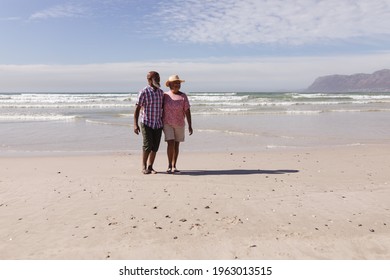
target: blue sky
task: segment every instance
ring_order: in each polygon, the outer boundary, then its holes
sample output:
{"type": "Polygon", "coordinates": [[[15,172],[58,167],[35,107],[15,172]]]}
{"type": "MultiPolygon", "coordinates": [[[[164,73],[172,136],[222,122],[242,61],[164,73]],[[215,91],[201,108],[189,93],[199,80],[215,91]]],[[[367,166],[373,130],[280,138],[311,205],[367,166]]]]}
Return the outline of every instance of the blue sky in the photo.
{"type": "Polygon", "coordinates": [[[370,73],[390,66],[390,0],[240,0],[186,0],[87,0],[83,1],[33,0],[0,0],[0,92],[37,91],[137,91],[144,86],[146,73],[150,70],[159,71],[163,79],[172,74],[178,74],[187,81],[183,91],[257,91],[300,90],[309,86],[317,76],[332,74],[370,73]]]}

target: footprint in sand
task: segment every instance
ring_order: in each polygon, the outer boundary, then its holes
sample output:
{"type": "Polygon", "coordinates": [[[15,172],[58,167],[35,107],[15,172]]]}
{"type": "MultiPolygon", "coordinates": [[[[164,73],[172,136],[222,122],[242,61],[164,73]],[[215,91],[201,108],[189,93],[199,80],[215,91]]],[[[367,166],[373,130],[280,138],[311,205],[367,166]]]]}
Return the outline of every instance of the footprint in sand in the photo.
{"type": "Polygon", "coordinates": [[[189,229],[190,230],[200,230],[202,227],[202,225],[198,223],[194,223],[196,224],[192,224],[189,229]]]}
{"type": "Polygon", "coordinates": [[[217,221],[219,221],[223,222],[227,225],[234,225],[243,224],[242,220],[236,216],[232,217],[224,217],[220,219],[217,219],[217,221]]]}

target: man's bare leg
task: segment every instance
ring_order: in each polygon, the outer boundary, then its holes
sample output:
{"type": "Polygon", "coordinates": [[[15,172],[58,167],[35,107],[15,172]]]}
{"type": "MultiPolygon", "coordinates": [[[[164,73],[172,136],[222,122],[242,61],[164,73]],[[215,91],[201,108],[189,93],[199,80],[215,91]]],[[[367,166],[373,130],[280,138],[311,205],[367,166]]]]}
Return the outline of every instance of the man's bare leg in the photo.
{"type": "Polygon", "coordinates": [[[151,151],[149,155],[148,167],[147,170],[149,170],[150,173],[156,174],[157,172],[153,169],[153,165],[155,160],[156,154],[156,152],[152,151],[151,151]]]}
{"type": "Polygon", "coordinates": [[[143,151],[142,162],[142,172],[145,174],[149,174],[150,172],[147,167],[147,164],[149,156],[151,152],[149,151],[143,151]]]}

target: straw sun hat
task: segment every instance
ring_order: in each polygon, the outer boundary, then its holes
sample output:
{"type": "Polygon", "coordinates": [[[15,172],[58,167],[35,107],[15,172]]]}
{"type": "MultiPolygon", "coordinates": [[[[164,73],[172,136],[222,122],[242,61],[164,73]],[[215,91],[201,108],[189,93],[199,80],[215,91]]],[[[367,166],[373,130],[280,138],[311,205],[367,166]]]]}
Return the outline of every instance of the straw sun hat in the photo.
{"type": "Polygon", "coordinates": [[[170,82],[179,81],[182,83],[183,82],[185,82],[185,80],[181,80],[178,75],[173,75],[169,77],[165,84],[168,88],[169,86],[169,84],[170,82]]]}

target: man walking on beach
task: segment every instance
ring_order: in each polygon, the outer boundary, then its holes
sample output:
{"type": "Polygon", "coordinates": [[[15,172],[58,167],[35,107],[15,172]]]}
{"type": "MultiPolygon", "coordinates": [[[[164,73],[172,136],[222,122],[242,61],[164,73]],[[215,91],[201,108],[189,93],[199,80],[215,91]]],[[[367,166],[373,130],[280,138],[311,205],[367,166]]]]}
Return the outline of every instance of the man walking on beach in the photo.
{"type": "Polygon", "coordinates": [[[163,124],[162,120],[164,92],[160,88],[160,77],[158,72],[150,71],[147,76],[148,84],[139,94],[134,115],[134,132],[138,135],[140,131],[142,131],[143,139],[142,170],[143,174],[157,173],[153,168],[153,164],[159,147],[162,133],[163,124]],[[141,120],[140,118],[141,128],[137,123],[141,112],[141,120]]]}

